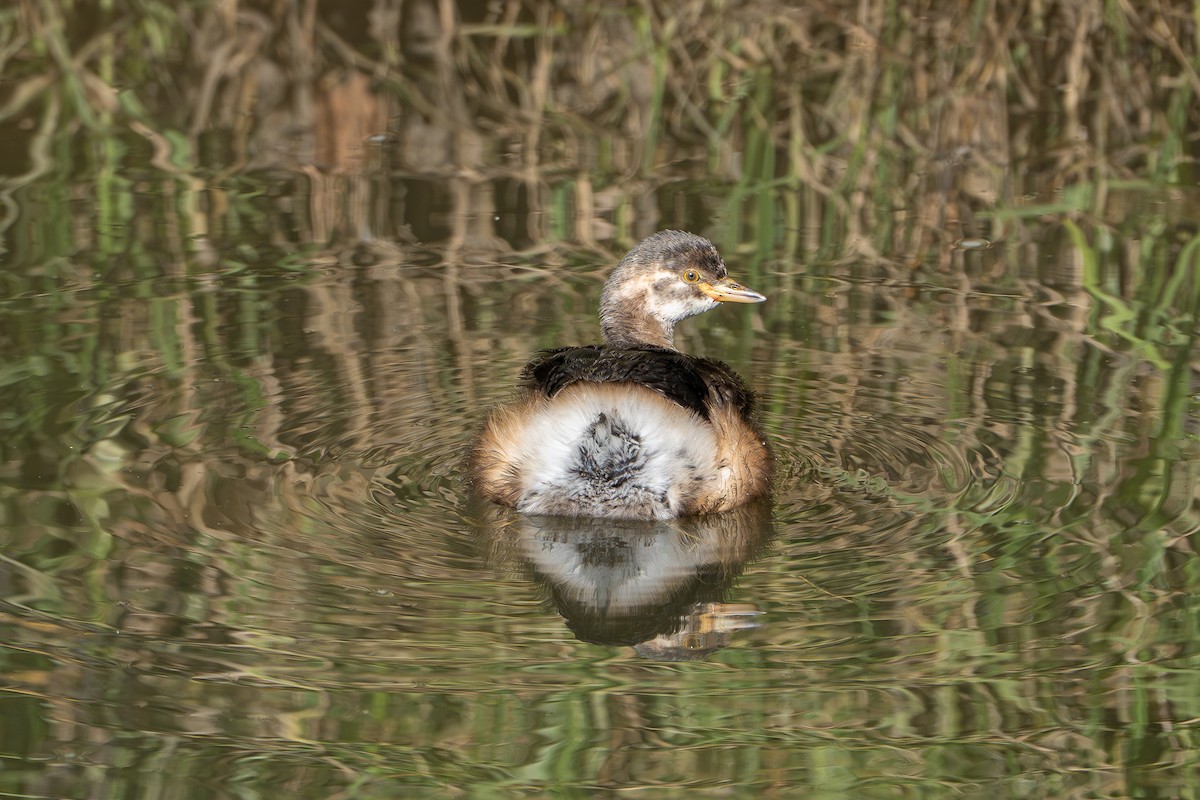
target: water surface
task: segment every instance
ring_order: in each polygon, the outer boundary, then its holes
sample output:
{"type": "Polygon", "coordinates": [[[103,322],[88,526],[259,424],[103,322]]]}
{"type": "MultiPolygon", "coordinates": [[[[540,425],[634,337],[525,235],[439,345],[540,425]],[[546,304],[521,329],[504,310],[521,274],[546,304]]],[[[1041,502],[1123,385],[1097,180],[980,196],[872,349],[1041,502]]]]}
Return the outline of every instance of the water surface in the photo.
{"type": "MultiPolygon", "coordinates": [[[[13,83],[27,91],[5,114],[14,144],[3,162],[3,286],[0,290],[0,795],[22,797],[1194,797],[1200,720],[1200,243],[1194,145],[1169,138],[1193,116],[1180,66],[1161,59],[1143,115],[1127,117],[1082,79],[1066,96],[1021,85],[965,98],[938,65],[964,80],[980,66],[970,52],[914,50],[914,34],[946,36],[938,22],[876,19],[865,12],[855,35],[872,32],[892,46],[884,75],[916,76],[858,95],[851,78],[879,52],[830,38],[830,20],[773,8],[774,29],[707,29],[643,9],[608,16],[514,5],[514,19],[466,9],[448,40],[428,33],[449,23],[418,3],[393,39],[323,9],[311,29],[320,48],[285,38],[286,25],[250,8],[234,21],[201,7],[195,18],[161,30],[153,14],[71,22],[46,17],[39,40],[77,52],[75,71],[30,50],[16,58],[13,83]],[[758,307],[723,307],[680,326],[677,344],[728,361],[758,392],[779,482],[771,502],[700,520],[651,525],[520,517],[471,500],[460,462],[486,409],[508,398],[524,360],[539,349],[598,338],[595,309],[604,275],[637,238],[666,226],[708,235],[724,253],[732,274],[770,298],[758,307]],[[257,95],[194,56],[150,48],[145,62],[180,64],[175,80],[137,86],[147,67],[107,47],[190,33],[210,48],[210,62],[242,64],[258,81],[257,95]],[[525,75],[527,95],[467,56],[506,47],[506,68],[525,75]],[[790,65],[809,73],[803,107],[772,74],[790,65]],[[612,84],[571,82],[593,67],[574,58],[585,38],[612,84]],[[935,148],[901,129],[944,112],[935,148]],[[1125,119],[1095,144],[1075,123],[1125,119]],[[807,51],[785,51],[781,38],[810,33],[807,51]],[[729,34],[724,55],[699,47],[729,34]],[[531,123],[530,103],[556,111],[531,123]],[[693,91],[726,92],[698,106],[693,91]]],[[[1041,59],[1010,37],[1014,86],[1041,59]]]]}

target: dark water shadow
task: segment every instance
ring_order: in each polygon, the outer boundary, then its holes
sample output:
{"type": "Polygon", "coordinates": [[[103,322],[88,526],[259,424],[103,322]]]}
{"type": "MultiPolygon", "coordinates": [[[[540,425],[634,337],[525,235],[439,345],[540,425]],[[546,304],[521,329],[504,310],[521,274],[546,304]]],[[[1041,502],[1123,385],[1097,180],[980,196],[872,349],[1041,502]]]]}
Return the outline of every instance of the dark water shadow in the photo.
{"type": "Polygon", "coordinates": [[[524,515],[474,499],[469,507],[474,530],[488,563],[495,569],[517,572],[539,583],[554,609],[578,639],[592,644],[631,646],[643,657],[661,660],[701,660],[730,645],[736,632],[758,627],[759,608],[752,603],[727,603],[734,581],[775,535],[769,501],[761,501],[721,514],[659,522],[524,515]]]}

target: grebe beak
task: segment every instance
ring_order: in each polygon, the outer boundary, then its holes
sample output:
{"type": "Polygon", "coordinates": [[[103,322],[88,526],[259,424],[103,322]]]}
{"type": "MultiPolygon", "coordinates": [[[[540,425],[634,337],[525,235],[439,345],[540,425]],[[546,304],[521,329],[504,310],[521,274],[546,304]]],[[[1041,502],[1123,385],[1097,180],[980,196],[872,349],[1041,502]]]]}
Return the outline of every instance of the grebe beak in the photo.
{"type": "Polygon", "coordinates": [[[766,297],[726,277],[714,283],[699,283],[697,287],[710,298],[719,302],[748,303],[756,303],[765,301],[766,297]]]}

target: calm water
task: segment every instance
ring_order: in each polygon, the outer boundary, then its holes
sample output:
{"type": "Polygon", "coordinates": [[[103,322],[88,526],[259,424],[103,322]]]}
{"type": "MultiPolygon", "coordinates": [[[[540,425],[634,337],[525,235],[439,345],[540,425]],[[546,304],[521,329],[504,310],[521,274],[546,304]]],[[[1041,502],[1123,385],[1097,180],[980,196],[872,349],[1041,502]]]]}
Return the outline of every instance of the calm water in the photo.
{"type": "MultiPolygon", "coordinates": [[[[413,166],[421,135],[369,140],[349,163],[239,160],[236,134],[215,132],[195,154],[119,120],[103,135],[48,100],[11,125],[24,149],[4,157],[0,369],[0,798],[466,797],[1175,798],[1200,796],[1200,503],[1200,244],[1196,182],[1061,185],[1060,165],[943,165],[936,181],[902,169],[885,187],[912,187],[909,204],[742,182],[715,176],[678,141],[649,178],[598,165],[586,176],[470,164],[413,166]],[[680,349],[728,360],[756,387],[780,473],[773,501],[717,517],[652,526],[518,517],[472,501],[462,489],[461,457],[486,409],[507,398],[522,363],[539,348],[597,340],[596,305],[604,275],[630,242],[660,227],[685,227],[714,239],[736,277],[769,297],[762,306],[722,308],[680,326],[680,349]]],[[[599,136],[597,152],[640,151],[646,140],[630,130],[599,136]]],[[[362,108],[376,90],[348,80],[346,107],[362,108]]],[[[473,132],[486,152],[510,153],[511,140],[473,132]]],[[[385,113],[372,134],[396,130],[385,113]]]]}

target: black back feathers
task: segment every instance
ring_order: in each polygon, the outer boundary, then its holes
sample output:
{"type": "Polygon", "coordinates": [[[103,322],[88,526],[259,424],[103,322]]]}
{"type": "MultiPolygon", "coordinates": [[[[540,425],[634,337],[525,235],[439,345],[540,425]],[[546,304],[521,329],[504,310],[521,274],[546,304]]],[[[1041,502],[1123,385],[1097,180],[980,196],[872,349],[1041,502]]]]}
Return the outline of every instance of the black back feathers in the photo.
{"type": "Polygon", "coordinates": [[[543,351],[526,365],[521,376],[522,384],[549,397],[576,383],[633,383],[650,389],[709,420],[709,408],[731,406],[745,418],[753,414],[754,396],[738,375],[724,362],[691,356],[671,349],[654,347],[631,348],[592,345],[543,351]]]}

